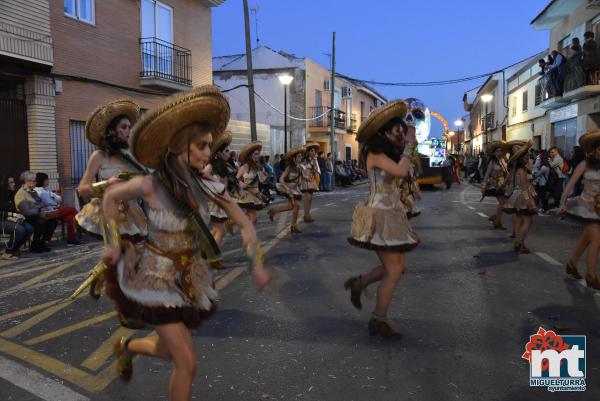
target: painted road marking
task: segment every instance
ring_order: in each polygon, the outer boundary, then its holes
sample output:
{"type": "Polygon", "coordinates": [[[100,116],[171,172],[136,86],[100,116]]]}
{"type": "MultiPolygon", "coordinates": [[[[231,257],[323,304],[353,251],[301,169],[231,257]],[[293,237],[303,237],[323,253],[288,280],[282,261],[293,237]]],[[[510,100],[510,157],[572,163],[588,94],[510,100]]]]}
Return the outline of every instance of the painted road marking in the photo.
{"type": "Polygon", "coordinates": [[[112,311],[75,324],[68,326],[62,328],[37,337],[28,340],[23,343],[29,345],[33,345],[55,338],[92,325],[109,319],[116,316],[118,314],[114,311],[112,311]]]}
{"type": "Polygon", "coordinates": [[[476,210],[476,208],[472,206],[467,206],[467,208],[469,208],[471,210],[476,210]]]}
{"type": "Polygon", "coordinates": [[[72,390],[69,388],[33,370],[27,368],[13,361],[0,357],[0,377],[36,396],[46,401],[89,401],[89,398],[72,390]]]}
{"type": "Polygon", "coordinates": [[[84,361],[81,365],[82,366],[90,370],[96,371],[101,367],[112,354],[113,350],[113,344],[121,337],[130,337],[135,331],[131,329],[124,327],[120,327],[106,340],[89,356],[84,361]]]}
{"type": "Polygon", "coordinates": [[[6,314],[0,316],[0,322],[7,320],[27,314],[35,312],[39,310],[45,309],[59,302],[63,301],[61,298],[56,300],[36,305],[6,314]]]}
{"type": "Polygon", "coordinates": [[[76,300],[66,300],[68,301],[63,301],[51,307],[27,320],[1,333],[0,332],[0,336],[7,338],[13,338],[19,335],[33,327],[39,323],[52,316],[73,303],[76,300]]]}
{"type": "Polygon", "coordinates": [[[562,264],[555,259],[553,258],[549,255],[543,252],[535,252],[535,254],[545,261],[552,265],[557,266],[562,266],[562,264]]]}
{"type": "Polygon", "coordinates": [[[481,212],[477,212],[478,215],[484,218],[488,218],[488,214],[487,216],[486,214],[481,212]]]}

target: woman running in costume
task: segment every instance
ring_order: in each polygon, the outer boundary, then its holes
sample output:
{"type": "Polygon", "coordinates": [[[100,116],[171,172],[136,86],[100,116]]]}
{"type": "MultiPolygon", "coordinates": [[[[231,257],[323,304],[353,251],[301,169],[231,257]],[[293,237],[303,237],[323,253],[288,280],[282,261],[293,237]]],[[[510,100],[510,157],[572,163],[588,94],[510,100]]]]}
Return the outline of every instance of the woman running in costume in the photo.
{"type": "Polygon", "coordinates": [[[581,162],[575,169],[561,198],[561,205],[557,213],[566,212],[585,223],[584,230],[576,245],[566,266],[566,272],[576,279],[582,278],[578,271],[577,266],[584,252],[588,248],[587,261],[587,271],[585,277],[588,287],[600,290],[600,280],[597,273],[597,265],[600,248],[600,131],[592,131],[581,136],[579,140],[580,145],[588,155],[587,159],[581,162]],[[583,176],[583,192],[578,196],[567,199],[582,176],[583,176]]]}
{"type": "Polygon", "coordinates": [[[269,210],[268,214],[271,221],[274,221],[275,214],[292,210],[292,217],[290,230],[292,234],[302,233],[297,224],[298,215],[300,206],[299,202],[302,198],[302,194],[299,190],[301,175],[301,166],[303,154],[305,151],[304,147],[299,147],[288,151],[284,158],[287,162],[286,167],[279,180],[278,190],[287,196],[289,203],[285,206],[275,207],[269,210]]]}
{"type": "Polygon", "coordinates": [[[486,171],[484,177],[482,188],[482,198],[488,196],[494,196],[498,202],[498,206],[495,214],[490,216],[488,220],[493,223],[494,229],[506,229],[502,224],[502,213],[507,199],[505,196],[505,186],[507,182],[508,170],[508,166],[505,157],[505,148],[506,144],[502,141],[495,141],[488,145],[488,153],[489,157],[486,171]]]}
{"type": "MultiPolygon", "coordinates": [[[[84,173],[77,190],[79,196],[91,197],[91,201],[85,205],[75,217],[79,226],[93,235],[107,238],[103,230],[103,221],[102,198],[105,189],[130,177],[145,173],[145,168],[138,163],[129,152],[128,140],[130,136],[132,125],[137,121],[139,114],[139,106],[131,100],[121,99],[106,103],[98,107],[88,119],[85,129],[87,139],[98,148],[91,154],[84,173]]],[[[146,219],[142,209],[136,199],[119,204],[119,232],[122,236],[137,240],[147,235],[146,219]]],[[[104,279],[104,272],[108,267],[103,263],[99,263],[90,272],[83,284],[70,296],[74,298],[90,286],[90,295],[96,299],[100,297],[104,279]]],[[[126,325],[131,326],[131,324],[121,321],[126,325]]],[[[140,324],[133,324],[135,328],[140,324]]]]}
{"type": "Polygon", "coordinates": [[[313,193],[319,190],[320,176],[321,173],[317,161],[317,150],[319,149],[319,145],[313,142],[309,142],[304,146],[305,152],[303,161],[300,165],[301,172],[300,179],[300,190],[304,196],[304,222],[315,222],[310,213],[312,204],[313,193]]]}
{"type": "Polygon", "coordinates": [[[531,139],[512,153],[508,163],[509,168],[512,172],[508,192],[505,193],[508,197],[505,205],[504,212],[515,215],[515,225],[513,229],[516,236],[514,246],[515,251],[526,254],[531,252],[526,246],[525,241],[532,223],[532,219],[533,215],[537,214],[536,195],[533,185],[529,177],[533,168],[532,163],[527,153],[532,144],[531,139]]]}
{"type": "Polygon", "coordinates": [[[195,346],[189,329],[198,325],[213,309],[213,302],[216,297],[211,272],[201,254],[218,252],[206,225],[209,220],[207,205],[209,199],[218,203],[241,228],[241,233],[251,265],[253,278],[261,289],[270,281],[270,273],[262,266],[262,252],[253,226],[238,206],[227,194],[223,185],[202,178],[200,173],[210,159],[210,144],[222,134],[229,119],[230,111],[228,101],[215,86],[207,85],[175,96],[148,113],[136,124],[131,141],[132,152],[141,163],[156,170],[152,175],[140,176],[110,188],[104,195],[103,206],[110,240],[103,253],[103,262],[117,267],[108,271],[114,276],[108,282],[107,291],[122,314],[154,326],[157,335],[139,339],[120,338],[115,344],[118,374],[125,379],[132,376],[132,356],[139,354],[174,361],[169,387],[169,400],[174,401],[190,401],[197,362],[195,346]],[[119,203],[143,198],[148,218],[148,234],[142,250],[137,250],[130,242],[122,240],[118,230],[119,203]]]}
{"type": "Polygon", "coordinates": [[[401,338],[401,334],[394,328],[387,314],[394,292],[405,269],[405,253],[415,248],[419,243],[419,239],[412,229],[407,217],[407,207],[403,202],[400,180],[408,176],[413,152],[416,140],[414,127],[409,128],[403,120],[408,108],[403,101],[395,100],[373,111],[361,125],[356,136],[360,144],[360,156],[368,171],[370,196],[368,202],[358,204],[352,217],[352,236],[347,240],[353,245],[375,251],[381,264],[366,274],[348,279],[344,285],[346,289],[350,289],[351,302],[357,309],[361,309],[361,292],[370,284],[380,281],[377,291],[376,305],[369,322],[369,331],[371,335],[379,335],[389,338],[401,338]]]}
{"type": "Polygon", "coordinates": [[[256,225],[257,215],[257,211],[266,207],[266,201],[259,188],[259,183],[263,183],[268,179],[268,175],[264,169],[259,163],[260,153],[262,149],[262,143],[258,142],[253,142],[244,146],[240,152],[239,159],[242,164],[237,173],[236,177],[239,181],[242,189],[240,202],[242,207],[246,210],[249,218],[256,225]]]}

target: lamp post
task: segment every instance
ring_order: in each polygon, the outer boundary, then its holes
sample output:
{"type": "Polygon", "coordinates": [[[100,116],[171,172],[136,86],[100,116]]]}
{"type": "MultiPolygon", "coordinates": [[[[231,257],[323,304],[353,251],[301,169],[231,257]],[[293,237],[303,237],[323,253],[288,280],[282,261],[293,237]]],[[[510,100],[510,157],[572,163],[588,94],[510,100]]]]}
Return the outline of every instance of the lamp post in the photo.
{"type": "MultiPolygon", "coordinates": [[[[457,144],[459,144],[461,143],[461,136],[460,134],[461,128],[463,125],[463,121],[460,119],[458,119],[454,121],[454,124],[458,133],[457,144]]],[[[459,145],[459,151],[463,150],[461,149],[463,148],[459,145]]],[[[463,136],[464,139],[464,134],[463,136]]],[[[464,133],[464,131],[462,132],[464,133]]]]}
{"type": "Polygon", "coordinates": [[[289,85],[293,80],[293,76],[286,73],[278,76],[279,81],[280,81],[284,88],[284,153],[287,153],[288,149],[287,132],[287,89],[289,85]]]}
{"type": "Polygon", "coordinates": [[[454,131],[449,131],[448,134],[448,142],[450,142],[450,152],[453,152],[453,145],[452,138],[454,135],[455,134],[454,131]]]}
{"type": "Polygon", "coordinates": [[[486,135],[486,148],[489,141],[488,134],[488,106],[489,102],[493,99],[493,95],[489,94],[485,94],[481,96],[481,100],[485,103],[485,118],[484,131],[486,135]]]}

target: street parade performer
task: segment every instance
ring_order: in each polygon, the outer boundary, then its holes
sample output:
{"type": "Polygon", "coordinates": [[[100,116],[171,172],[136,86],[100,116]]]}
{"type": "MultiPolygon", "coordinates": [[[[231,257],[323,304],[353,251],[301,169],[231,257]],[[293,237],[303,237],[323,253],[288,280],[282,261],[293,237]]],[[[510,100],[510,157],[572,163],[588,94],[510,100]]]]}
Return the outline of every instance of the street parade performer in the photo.
{"type": "Polygon", "coordinates": [[[195,349],[189,328],[196,327],[212,310],[216,294],[210,269],[201,254],[219,253],[206,225],[209,219],[206,203],[209,199],[217,203],[241,228],[241,233],[252,269],[252,276],[260,289],[270,281],[270,272],[263,267],[263,255],[254,227],[220,183],[204,179],[200,174],[210,157],[210,144],[223,133],[230,116],[229,103],[216,86],[208,85],[174,96],[143,116],[134,127],[131,142],[132,154],[142,163],[155,171],[152,175],[140,176],[113,186],[106,191],[103,201],[104,215],[110,240],[102,255],[103,261],[117,268],[108,270],[107,293],[114,300],[120,313],[154,326],[157,335],[138,339],[120,338],[113,347],[117,356],[117,371],[124,380],[130,378],[132,373],[132,357],[137,354],[151,356],[173,361],[175,365],[171,375],[168,398],[172,401],[189,401],[197,362],[195,349]],[[136,249],[131,242],[122,240],[118,227],[119,203],[142,198],[147,213],[148,234],[142,249],[136,249]]]}
{"type": "MultiPolygon", "coordinates": [[[[241,203],[240,196],[240,185],[236,177],[236,173],[235,166],[229,162],[230,158],[230,145],[232,141],[232,134],[226,130],[223,134],[214,139],[211,148],[211,157],[209,162],[203,172],[206,177],[210,177],[224,185],[228,194],[241,207],[245,206],[241,203]]],[[[212,228],[211,232],[217,244],[221,246],[224,237],[226,232],[226,223],[229,219],[227,213],[214,202],[210,201],[208,207],[210,214],[212,228]]]]}
{"type": "Polygon", "coordinates": [[[356,136],[360,144],[360,157],[363,164],[367,167],[369,179],[369,199],[367,203],[359,203],[354,212],[352,220],[352,236],[347,240],[353,245],[375,251],[381,264],[366,274],[348,279],[344,285],[346,289],[350,289],[351,302],[358,309],[362,308],[361,293],[369,284],[381,281],[377,290],[376,305],[369,322],[369,331],[371,335],[380,335],[387,338],[401,338],[401,334],[395,330],[391,322],[387,317],[387,312],[396,287],[405,268],[405,253],[415,248],[419,243],[419,239],[412,229],[406,214],[408,208],[403,202],[400,180],[408,175],[413,151],[416,145],[415,128],[407,126],[403,119],[407,111],[407,106],[402,100],[396,100],[374,110],[361,125],[356,136]]]}
{"type": "MultiPolygon", "coordinates": [[[[406,177],[401,178],[401,182],[403,201],[407,208],[407,217],[410,219],[421,214],[421,210],[417,205],[417,201],[421,199],[421,193],[417,179],[422,173],[422,166],[417,147],[415,146],[411,155],[411,162],[408,174],[406,177]]],[[[407,113],[403,120],[408,127],[414,127],[417,131],[417,125],[424,123],[426,118],[424,111],[426,108],[423,102],[415,98],[408,98],[403,101],[407,104],[407,113]]]]}
{"type": "Polygon", "coordinates": [[[589,246],[587,257],[587,272],[585,278],[587,285],[595,289],[600,289],[600,280],[597,274],[597,263],[600,250],[600,131],[591,131],[580,137],[579,144],[588,155],[586,159],[577,165],[561,198],[561,205],[557,213],[566,212],[585,223],[584,230],[576,245],[566,266],[566,273],[577,279],[582,278],[577,269],[579,261],[585,251],[589,246]],[[567,199],[582,176],[584,181],[583,192],[578,196],[567,199]]]}
{"type": "Polygon", "coordinates": [[[505,196],[505,187],[507,182],[508,170],[508,166],[505,157],[505,147],[506,145],[504,141],[494,141],[488,145],[487,149],[489,156],[488,162],[482,185],[482,198],[489,196],[495,197],[498,203],[498,206],[495,213],[488,218],[493,224],[493,229],[506,229],[502,224],[502,213],[507,199],[505,196]]]}
{"type": "MultiPolygon", "coordinates": [[[[107,240],[103,227],[102,197],[105,190],[111,186],[133,176],[145,173],[145,168],[138,163],[129,152],[128,140],[130,136],[132,124],[137,121],[139,114],[139,107],[135,102],[125,99],[120,99],[100,105],[91,115],[86,123],[85,131],[87,139],[98,148],[89,158],[86,168],[77,190],[80,197],[91,197],[91,201],[84,206],[76,216],[77,222],[81,228],[93,235],[102,237],[107,240]]],[[[147,234],[146,218],[142,209],[135,199],[119,205],[119,233],[123,236],[138,240],[147,234]]],[[[74,299],[89,286],[91,296],[97,299],[100,295],[104,280],[104,276],[107,266],[101,262],[92,269],[83,284],[70,297],[74,299]]]]}
{"type": "Polygon", "coordinates": [[[531,251],[526,247],[525,242],[528,233],[532,223],[532,217],[537,214],[536,197],[537,196],[532,183],[529,177],[533,168],[532,163],[528,155],[528,151],[532,145],[532,141],[530,140],[523,145],[519,147],[512,153],[508,163],[509,170],[511,171],[510,182],[507,188],[506,195],[508,198],[505,204],[504,211],[506,213],[515,215],[513,230],[515,234],[514,250],[521,253],[527,254],[531,251]]]}
{"type": "Polygon", "coordinates": [[[274,222],[274,217],[279,213],[288,211],[292,211],[291,225],[290,230],[292,234],[302,233],[297,224],[298,215],[300,206],[299,202],[302,198],[302,194],[299,190],[301,175],[301,166],[303,155],[305,152],[305,147],[297,147],[289,151],[284,157],[286,161],[286,167],[279,180],[278,187],[279,191],[283,193],[288,199],[288,204],[284,206],[275,207],[269,210],[268,215],[270,220],[274,222]]]}
{"type": "Polygon", "coordinates": [[[299,188],[304,196],[304,222],[315,222],[310,213],[312,204],[313,193],[319,190],[320,177],[321,173],[317,160],[317,150],[320,148],[318,143],[310,142],[304,145],[305,152],[303,161],[299,166],[301,170],[299,188]]]}
{"type": "Polygon", "coordinates": [[[260,153],[262,149],[262,142],[251,142],[243,147],[239,155],[239,159],[242,164],[238,170],[236,177],[239,181],[242,189],[241,194],[241,206],[246,210],[248,217],[253,224],[256,225],[257,215],[257,211],[266,207],[266,201],[259,188],[259,183],[264,183],[268,178],[268,174],[259,163],[260,153]]]}
{"type": "MultiPolygon", "coordinates": [[[[504,147],[505,151],[505,158],[511,156],[522,146],[527,142],[524,140],[512,140],[505,143],[504,147]]],[[[508,168],[508,161],[507,163],[508,173],[505,180],[504,195],[505,199],[504,204],[508,201],[508,195],[506,194],[512,193],[512,186],[514,181],[512,177],[515,171],[508,168]]],[[[511,239],[516,239],[515,228],[517,225],[517,215],[513,214],[511,218],[512,228],[512,232],[510,236],[511,239]]]]}

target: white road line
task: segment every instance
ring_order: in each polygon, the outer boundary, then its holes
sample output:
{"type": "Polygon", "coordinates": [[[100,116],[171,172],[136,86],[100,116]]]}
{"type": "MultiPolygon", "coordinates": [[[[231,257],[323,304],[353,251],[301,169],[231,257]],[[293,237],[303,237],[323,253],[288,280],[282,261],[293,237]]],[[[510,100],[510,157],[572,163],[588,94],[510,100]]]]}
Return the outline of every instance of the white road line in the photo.
{"type": "Polygon", "coordinates": [[[468,206],[466,207],[472,210],[476,210],[476,208],[472,206],[468,206]]]}
{"type": "Polygon", "coordinates": [[[327,207],[335,205],[335,203],[333,202],[331,202],[326,204],[323,206],[327,207]]]}
{"type": "Polygon", "coordinates": [[[535,252],[535,254],[545,261],[552,265],[557,266],[562,266],[562,264],[555,259],[553,258],[549,255],[543,252],[535,252]]]}
{"type": "Polygon", "coordinates": [[[31,369],[27,368],[16,362],[0,357],[0,377],[6,380],[32,394],[46,401],[90,401],[88,397],[76,392],[54,380],[39,373],[31,369]]]}
{"type": "Polygon", "coordinates": [[[477,212],[478,215],[484,218],[486,218],[489,216],[487,215],[486,214],[481,212],[477,212]]]}

